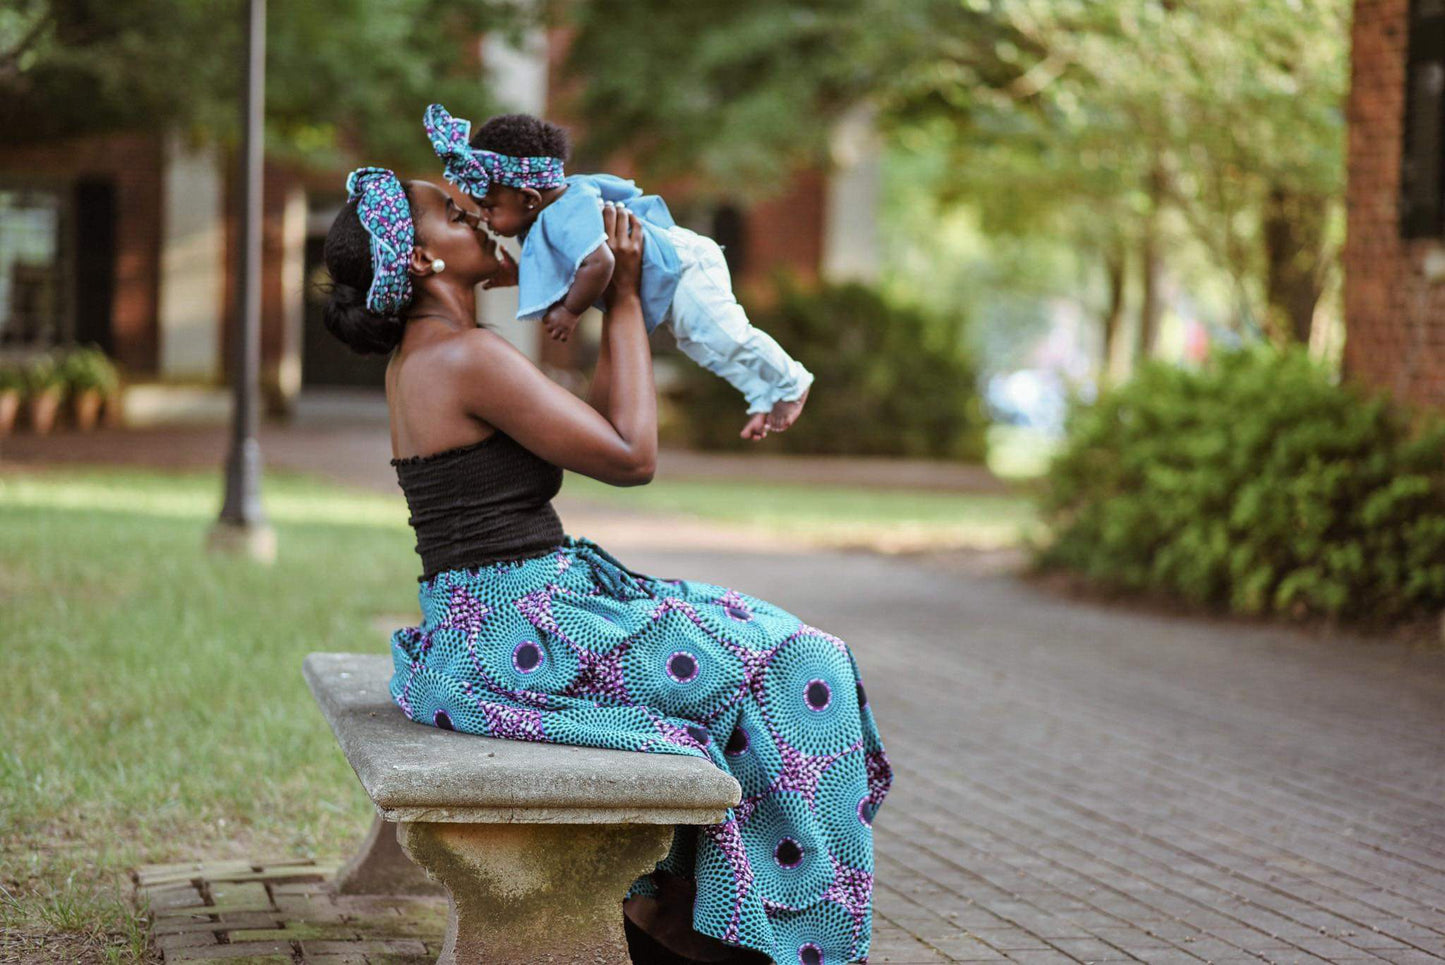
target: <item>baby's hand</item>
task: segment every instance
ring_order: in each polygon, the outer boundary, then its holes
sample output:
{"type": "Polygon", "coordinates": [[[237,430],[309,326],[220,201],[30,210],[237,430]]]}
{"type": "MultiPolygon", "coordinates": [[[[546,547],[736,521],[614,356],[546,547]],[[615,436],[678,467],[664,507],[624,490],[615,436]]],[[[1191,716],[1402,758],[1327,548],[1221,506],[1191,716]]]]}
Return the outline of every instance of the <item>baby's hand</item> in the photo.
{"type": "Polygon", "coordinates": [[[567,341],[577,326],[580,320],[580,315],[572,313],[560,302],[547,311],[542,323],[548,334],[552,339],[563,342],[567,341]]]}
{"type": "Polygon", "coordinates": [[[804,407],[808,397],[808,389],[797,400],[789,401],[778,401],[767,415],[765,426],[769,431],[780,432],[785,431],[797,421],[804,407]]]}

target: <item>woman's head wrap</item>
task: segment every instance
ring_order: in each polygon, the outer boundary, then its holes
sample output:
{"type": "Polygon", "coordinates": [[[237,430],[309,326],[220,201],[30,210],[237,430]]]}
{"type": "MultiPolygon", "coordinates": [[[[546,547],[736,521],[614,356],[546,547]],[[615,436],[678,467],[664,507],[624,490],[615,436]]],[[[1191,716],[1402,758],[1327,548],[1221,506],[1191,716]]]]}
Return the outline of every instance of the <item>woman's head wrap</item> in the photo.
{"type": "Polygon", "coordinates": [[[492,181],[511,187],[541,190],[561,186],[565,178],[563,159],[549,156],[516,157],[470,147],[470,121],[451,116],[441,104],[431,104],[424,115],[424,125],[434,150],[444,164],[444,177],[474,198],[484,195],[492,181]]]}
{"type": "Polygon", "coordinates": [[[346,182],[349,199],[356,200],[359,219],[370,237],[373,278],[366,297],[366,309],[376,315],[396,316],[410,304],[412,297],[410,263],[415,242],[415,231],[408,198],[400,181],[391,170],[375,167],[363,167],[350,172],[346,182]]]}

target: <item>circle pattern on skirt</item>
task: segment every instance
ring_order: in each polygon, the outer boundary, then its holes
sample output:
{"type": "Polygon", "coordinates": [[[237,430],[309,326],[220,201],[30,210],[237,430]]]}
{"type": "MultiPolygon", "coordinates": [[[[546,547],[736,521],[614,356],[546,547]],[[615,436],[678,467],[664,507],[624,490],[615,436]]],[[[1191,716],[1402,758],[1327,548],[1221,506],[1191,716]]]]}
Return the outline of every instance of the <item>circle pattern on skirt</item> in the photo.
{"type": "Polygon", "coordinates": [[[815,755],[839,753],[854,744],[857,717],[856,688],[851,664],[846,654],[825,638],[801,634],[784,643],[773,656],[762,676],[762,703],[774,728],[787,736],[788,742],[805,753],[815,755]]]}
{"type": "Polygon", "coordinates": [[[819,900],[833,880],[833,869],[816,816],[801,795],[795,792],[781,792],[761,801],[743,826],[750,832],[747,844],[748,855],[755,878],[765,887],[772,903],[787,909],[799,909],[819,900]]]}

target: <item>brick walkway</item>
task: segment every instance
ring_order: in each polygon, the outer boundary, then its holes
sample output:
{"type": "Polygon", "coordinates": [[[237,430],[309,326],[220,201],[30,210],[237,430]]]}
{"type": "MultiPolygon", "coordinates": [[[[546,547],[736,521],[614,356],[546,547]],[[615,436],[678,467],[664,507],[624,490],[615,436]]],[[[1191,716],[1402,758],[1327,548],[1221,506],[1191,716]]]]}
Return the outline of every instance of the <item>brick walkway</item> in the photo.
{"type": "Polygon", "coordinates": [[[440,898],[332,896],[324,882],[337,870],[303,861],[256,864],[229,862],[151,866],[137,870],[135,877],[139,894],[151,910],[153,940],[165,963],[227,960],[235,965],[281,965],[298,961],[319,965],[428,965],[439,955],[446,923],[446,905],[440,898]]]}
{"type": "MultiPolygon", "coordinates": [[[[980,465],[874,458],[780,455],[761,448],[753,452],[722,454],[664,448],[659,458],[659,478],[811,484],[934,491],[993,493],[1008,492],[1008,486],[980,465]]],[[[112,464],[204,469],[220,467],[226,450],[228,430],[215,424],[103,431],[84,434],[64,431],[46,438],[20,434],[0,442],[0,464],[112,464]]],[[[371,415],[342,422],[310,417],[289,425],[265,424],[258,435],[266,466],[318,473],[349,483],[390,492],[396,489],[385,422],[371,415]]]]}
{"type": "Polygon", "coordinates": [[[1402,965],[1445,960],[1445,657],[1380,643],[1263,628],[1143,615],[1060,600],[1007,577],[980,577],[873,556],[737,557],[639,553],[625,561],[659,573],[696,575],[766,596],[851,641],[897,770],[896,788],[879,817],[875,962],[1016,961],[1034,965],[1071,962],[1389,962],[1402,965]]]}

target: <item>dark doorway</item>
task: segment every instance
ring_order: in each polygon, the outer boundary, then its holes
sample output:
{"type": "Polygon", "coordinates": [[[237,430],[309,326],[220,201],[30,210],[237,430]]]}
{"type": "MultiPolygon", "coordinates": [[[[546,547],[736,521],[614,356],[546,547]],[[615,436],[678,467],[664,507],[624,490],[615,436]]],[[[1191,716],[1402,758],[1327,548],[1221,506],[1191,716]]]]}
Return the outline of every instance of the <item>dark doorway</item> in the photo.
{"type": "Polygon", "coordinates": [[[112,310],[115,268],[116,210],[116,192],[113,183],[106,181],[81,181],[75,187],[75,232],[74,340],[79,344],[95,344],[108,354],[113,354],[112,310]]]}
{"type": "Polygon", "coordinates": [[[306,293],[302,361],[302,381],[304,387],[323,387],[384,388],[386,361],[385,356],[364,356],[355,354],[325,329],[323,316],[329,278],[323,262],[324,236],[312,236],[307,239],[305,250],[306,293]]]}

